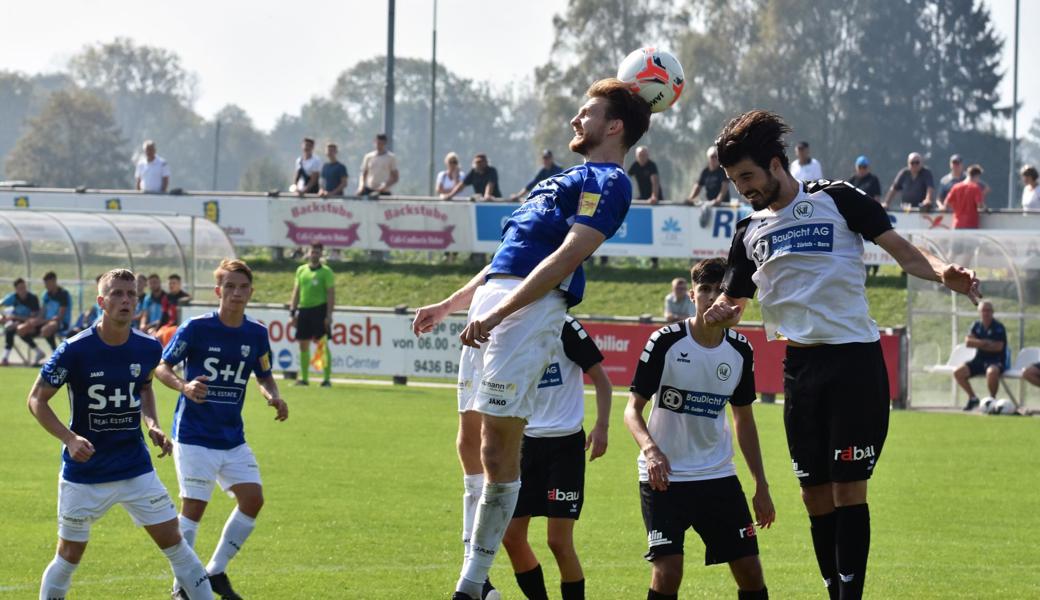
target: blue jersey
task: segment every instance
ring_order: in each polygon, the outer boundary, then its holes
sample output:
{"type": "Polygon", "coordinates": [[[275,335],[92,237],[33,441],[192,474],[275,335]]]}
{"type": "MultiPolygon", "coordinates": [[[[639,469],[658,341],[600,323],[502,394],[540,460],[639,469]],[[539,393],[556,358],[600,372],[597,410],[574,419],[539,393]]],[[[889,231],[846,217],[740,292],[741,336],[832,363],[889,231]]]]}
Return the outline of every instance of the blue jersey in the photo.
{"type": "MultiPolygon", "coordinates": [[[[631,183],[621,166],[611,163],[585,163],[541,181],[504,224],[502,241],[493,258],[489,274],[504,274],[525,278],[544,259],[559,248],[573,224],[578,223],[597,229],[609,239],[621,227],[630,206],[632,194],[631,183]]],[[[569,307],[581,302],[586,281],[581,265],[577,270],[562,281],[558,288],[565,294],[569,307]]]]}
{"type": "Polygon", "coordinates": [[[49,291],[45,291],[42,297],[43,310],[44,312],[43,318],[49,320],[57,316],[63,306],[66,309],[60,325],[61,330],[68,329],[71,322],[71,297],[68,291],[63,288],[58,288],[53,295],[49,291]]]}
{"type": "Polygon", "coordinates": [[[70,458],[67,448],[62,453],[63,462],[62,477],[69,482],[93,484],[128,479],[150,472],[153,468],[141,429],[140,389],[151,382],[152,374],[160,359],[163,347],[155,338],[133,330],[127,342],[118,346],[110,346],[103,341],[94,326],[64,341],[43,367],[40,374],[43,381],[56,389],[67,383],[71,417],[70,430],[91,442],[96,452],[85,462],[76,462],[70,458]]]}
{"type": "Polygon", "coordinates": [[[1009,367],[1010,352],[1007,342],[1007,337],[1005,328],[1003,324],[995,319],[993,319],[989,327],[985,327],[981,321],[974,322],[970,331],[970,335],[981,340],[1004,342],[1004,349],[999,352],[985,352],[980,349],[976,351],[976,359],[988,363],[999,362],[1005,364],[1005,368],[1009,367]]]}
{"type": "Polygon", "coordinates": [[[12,315],[17,317],[28,318],[35,312],[39,311],[40,307],[38,298],[33,293],[27,293],[25,298],[19,298],[15,292],[11,292],[0,301],[0,305],[12,307],[12,315]]]}
{"type": "Polygon", "coordinates": [[[187,360],[185,380],[190,381],[202,375],[207,377],[208,394],[204,403],[199,404],[181,395],[178,399],[172,429],[174,439],[181,443],[225,450],[245,443],[243,424],[241,414],[247,385],[251,372],[260,379],[271,375],[271,356],[267,327],[247,316],[239,328],[229,327],[221,322],[215,311],[191,319],[180,326],[161,357],[163,361],[175,365],[187,360]]]}

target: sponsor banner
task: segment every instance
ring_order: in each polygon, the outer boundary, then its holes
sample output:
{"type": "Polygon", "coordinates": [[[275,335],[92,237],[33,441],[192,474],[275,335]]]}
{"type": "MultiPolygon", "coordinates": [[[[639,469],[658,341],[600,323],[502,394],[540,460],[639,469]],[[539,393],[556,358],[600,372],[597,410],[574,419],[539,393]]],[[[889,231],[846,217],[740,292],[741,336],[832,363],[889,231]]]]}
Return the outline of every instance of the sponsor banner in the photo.
{"type": "Polygon", "coordinates": [[[367,234],[359,210],[363,208],[363,201],[329,201],[318,199],[305,198],[296,200],[272,199],[268,208],[269,228],[276,246],[302,246],[314,243],[323,243],[326,247],[341,248],[356,247],[367,234]]]}
{"type": "Polygon", "coordinates": [[[54,192],[29,190],[9,191],[0,189],[0,207],[10,208],[79,210],[89,212],[125,211],[143,213],[174,213],[184,215],[203,217],[217,224],[224,230],[235,245],[267,245],[270,240],[266,210],[268,201],[267,197],[233,196],[219,196],[157,195],[132,192],[96,193],[54,192]]]}

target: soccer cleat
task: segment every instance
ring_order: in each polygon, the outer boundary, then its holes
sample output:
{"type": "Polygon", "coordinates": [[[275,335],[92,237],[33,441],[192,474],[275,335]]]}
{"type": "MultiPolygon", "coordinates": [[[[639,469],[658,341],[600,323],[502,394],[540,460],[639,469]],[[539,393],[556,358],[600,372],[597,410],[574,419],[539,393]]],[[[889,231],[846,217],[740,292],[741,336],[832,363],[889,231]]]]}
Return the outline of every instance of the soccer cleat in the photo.
{"type": "Polygon", "coordinates": [[[308,386],[309,382],[302,380],[297,379],[293,384],[295,386],[308,386]]]}
{"type": "Polygon", "coordinates": [[[500,593],[490,582],[489,578],[485,580],[481,593],[481,600],[501,600],[502,597],[500,593]]]}
{"type": "Polygon", "coordinates": [[[190,600],[190,599],[186,592],[181,587],[176,586],[171,593],[171,600],[190,600]]]}
{"type": "Polygon", "coordinates": [[[210,584],[214,594],[218,594],[222,600],[243,600],[241,596],[234,591],[226,574],[227,573],[219,573],[209,575],[210,584]]]}
{"type": "Polygon", "coordinates": [[[330,381],[326,379],[325,381],[324,379],[320,385],[322,387],[332,387],[331,381],[330,381]]]}
{"type": "Polygon", "coordinates": [[[966,412],[971,411],[978,407],[980,402],[978,398],[974,397],[968,399],[966,404],[962,410],[966,412]]]}

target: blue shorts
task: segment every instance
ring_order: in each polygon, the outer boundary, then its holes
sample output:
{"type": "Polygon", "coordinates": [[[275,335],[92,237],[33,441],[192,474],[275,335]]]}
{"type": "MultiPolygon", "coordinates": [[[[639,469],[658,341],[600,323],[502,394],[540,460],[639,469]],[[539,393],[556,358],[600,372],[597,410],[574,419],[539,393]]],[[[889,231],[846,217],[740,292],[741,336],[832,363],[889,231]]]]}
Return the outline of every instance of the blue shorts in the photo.
{"type": "Polygon", "coordinates": [[[965,363],[969,370],[969,376],[973,377],[985,374],[990,366],[996,366],[1001,374],[1006,370],[1005,362],[1001,359],[985,359],[977,357],[966,363],[965,363]]]}

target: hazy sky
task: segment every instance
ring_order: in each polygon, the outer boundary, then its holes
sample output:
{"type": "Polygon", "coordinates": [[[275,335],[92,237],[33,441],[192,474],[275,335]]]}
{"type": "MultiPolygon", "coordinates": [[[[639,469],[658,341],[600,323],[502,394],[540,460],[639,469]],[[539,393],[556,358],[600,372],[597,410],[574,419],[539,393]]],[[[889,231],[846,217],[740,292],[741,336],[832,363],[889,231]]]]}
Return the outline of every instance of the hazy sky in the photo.
{"type": "MultiPolygon", "coordinates": [[[[126,35],[139,43],[169,48],[180,55],[186,68],[199,75],[197,110],[207,118],[228,102],[243,106],[261,128],[270,128],[281,113],[295,113],[311,96],[327,93],[340,72],[360,60],[386,52],[386,1],[311,0],[301,3],[267,0],[181,0],[174,2],[51,0],[42,3],[0,1],[0,23],[6,24],[0,39],[0,69],[34,73],[57,70],[85,45],[126,35]]],[[[566,0],[439,0],[438,61],[461,75],[502,85],[527,77],[548,58],[553,36],[551,17],[566,7],[566,0]]],[[[431,48],[432,0],[400,0],[396,1],[396,55],[429,58],[431,48]]],[[[1019,94],[1025,105],[1019,116],[1020,135],[1040,112],[1040,77],[1036,77],[1036,57],[1040,55],[1040,36],[1030,35],[1034,28],[1022,27],[1019,94]]],[[[1007,38],[1005,66],[1009,74],[1014,0],[988,0],[996,27],[1007,38]]],[[[1040,23],[1040,2],[1022,1],[1022,23],[1040,23]]],[[[1005,102],[1011,103],[1011,75],[1001,85],[1005,102]]]]}

